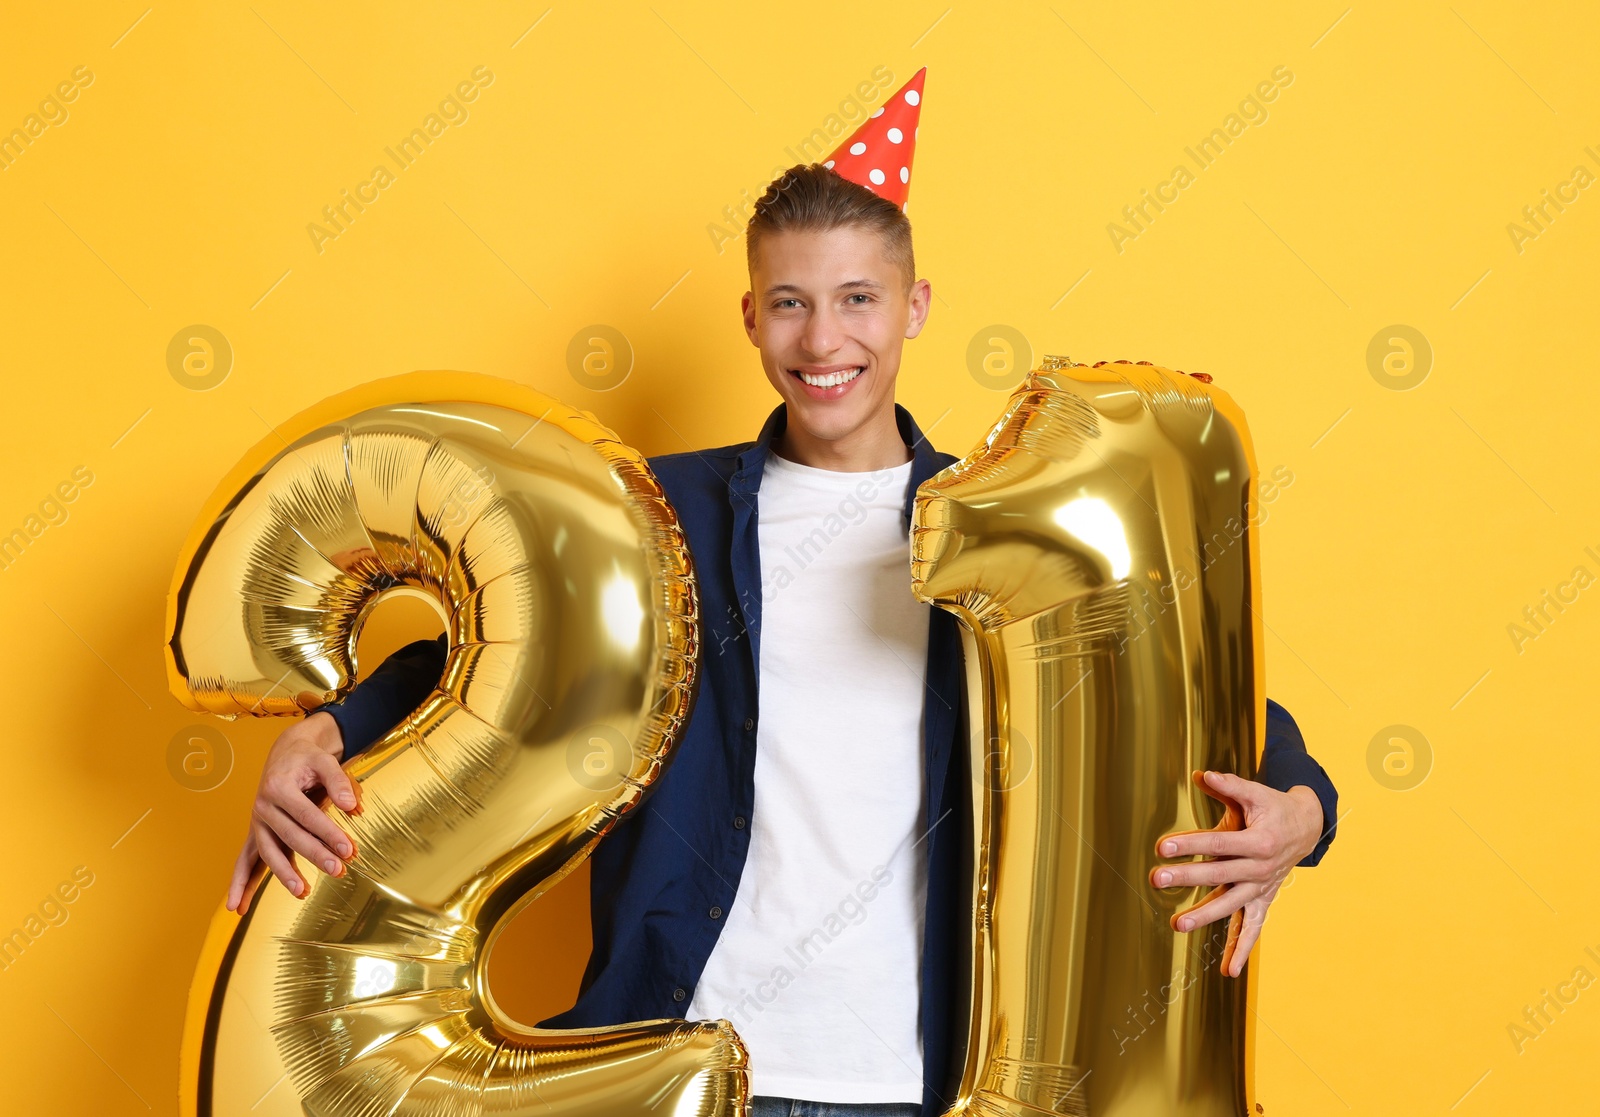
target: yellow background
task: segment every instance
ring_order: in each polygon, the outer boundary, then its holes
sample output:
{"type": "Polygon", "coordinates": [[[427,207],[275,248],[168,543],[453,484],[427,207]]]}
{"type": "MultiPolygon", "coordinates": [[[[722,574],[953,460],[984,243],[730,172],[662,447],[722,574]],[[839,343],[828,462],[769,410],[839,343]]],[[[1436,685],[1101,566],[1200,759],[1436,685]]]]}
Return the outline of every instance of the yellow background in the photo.
{"type": "MultiPolygon", "coordinates": [[[[899,394],[942,450],[966,452],[1005,397],[970,374],[969,343],[1011,326],[1040,354],[1139,359],[1212,373],[1249,413],[1261,469],[1291,472],[1262,525],[1270,695],[1292,710],[1341,793],[1341,833],[1322,867],[1297,873],[1275,906],[1259,956],[1258,1094],[1270,1115],[1565,1112],[1592,1095],[1600,987],[1584,992],[1519,1052],[1507,1027],[1580,965],[1600,977],[1600,904],[1583,871],[1599,773],[1591,696],[1600,589],[1587,588],[1519,651],[1507,628],[1580,566],[1600,575],[1592,428],[1600,190],[1587,189],[1519,252],[1506,227],[1581,165],[1600,176],[1595,14],[1581,6],[1367,5],[814,4],[496,5],[489,9],[250,4],[9,5],[0,42],[0,130],[13,129],[81,65],[94,80],[1,176],[3,432],[0,532],[19,527],[80,466],[94,479],[0,576],[6,766],[0,933],[20,925],[81,864],[95,880],[0,977],[4,1112],[173,1113],[183,1009],[195,955],[234,861],[261,758],[280,724],[219,724],[235,754],[228,779],[201,793],[168,774],[167,743],[196,720],[165,693],[160,644],[164,597],[178,545],[217,479],[276,422],[351,384],[418,368],[462,368],[512,377],[596,413],[651,454],[751,438],[775,399],[737,322],[743,239],[718,249],[708,230],[881,65],[899,82],[930,67],[910,203],[920,270],[938,295],[925,333],[908,345],[899,394]],[[454,126],[320,254],[306,230],[479,65],[495,77],[454,126]],[[1120,253],[1105,229],[1281,65],[1293,83],[1120,253]],[[599,394],[568,373],[568,341],[593,323],[621,330],[637,357],[626,382],[599,394]],[[168,341],[195,323],[221,331],[235,354],[226,379],[202,392],[168,372],[168,341]],[[1368,342],[1398,323],[1427,337],[1434,359],[1419,386],[1395,391],[1369,371],[1368,342]],[[1413,728],[1429,746],[1382,768],[1393,724],[1413,728]]],[[[509,1005],[531,1018],[571,1001],[587,936],[581,878],[528,916],[495,966],[509,1005]],[[558,958],[548,981],[530,972],[540,950],[558,958]]],[[[431,623],[389,616],[365,643],[373,657],[431,623]]]]}

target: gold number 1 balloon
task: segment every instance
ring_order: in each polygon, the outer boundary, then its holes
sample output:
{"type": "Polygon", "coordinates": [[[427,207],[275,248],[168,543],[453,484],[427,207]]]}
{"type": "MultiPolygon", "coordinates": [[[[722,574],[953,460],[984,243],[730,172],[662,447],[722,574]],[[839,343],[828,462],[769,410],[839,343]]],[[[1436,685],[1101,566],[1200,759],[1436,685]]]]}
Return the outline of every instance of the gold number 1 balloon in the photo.
{"type": "Polygon", "coordinates": [[[483,968],[491,944],[510,917],[577,865],[662,772],[692,705],[698,660],[696,584],[679,524],[643,459],[590,417],[508,382],[456,373],[413,373],[340,394],[282,426],[227,477],[200,518],[179,561],[167,614],[171,689],[188,707],[225,716],[301,714],[348,691],[354,676],[353,648],[365,613],[387,592],[429,594],[447,614],[448,656],[442,681],[418,711],[345,768],[359,782],[359,811],[322,810],[352,837],[357,854],[339,878],[311,871],[306,899],[264,886],[243,918],[222,908],[215,916],[194,981],[183,1049],[181,1111],[190,1117],[449,1117],[479,1115],[720,1117],[746,1111],[747,1053],[728,1022],[651,1021],[604,1029],[560,1031],[521,1026],[497,1008],[483,968]]]}
{"type": "Polygon", "coordinates": [[[1140,362],[1084,366],[1051,357],[1017,389],[984,444],[918,489],[911,553],[917,596],[957,613],[963,624],[973,743],[975,851],[974,958],[966,1063],[954,1113],[981,1115],[1068,1114],[1098,1117],[1242,1117],[1249,1105],[1247,982],[1218,972],[1235,930],[1226,921],[1178,934],[1170,917],[1201,900],[1200,889],[1156,889],[1148,882],[1159,837],[1172,831],[1239,824],[1190,779],[1194,770],[1215,769],[1252,777],[1265,723],[1253,455],[1242,413],[1226,394],[1191,377],[1140,362]]]}

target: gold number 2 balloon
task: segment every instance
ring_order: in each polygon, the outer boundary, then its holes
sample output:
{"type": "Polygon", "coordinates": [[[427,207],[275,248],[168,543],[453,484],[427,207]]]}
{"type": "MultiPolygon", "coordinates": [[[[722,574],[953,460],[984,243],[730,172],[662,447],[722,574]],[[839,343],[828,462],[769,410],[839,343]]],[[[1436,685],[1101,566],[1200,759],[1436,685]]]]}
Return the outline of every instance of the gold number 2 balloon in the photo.
{"type": "Polygon", "coordinates": [[[281,427],[224,480],[193,531],[178,564],[167,615],[171,690],[189,707],[225,716],[301,714],[347,691],[354,680],[354,644],[365,614],[387,592],[430,594],[447,614],[448,656],[442,680],[421,708],[346,768],[359,783],[360,809],[321,808],[351,836],[357,854],[339,878],[311,871],[306,898],[263,887],[243,918],[222,908],[214,918],[192,989],[183,1051],[182,1112],[193,1117],[357,1117],[650,1114],[709,1117],[746,1111],[747,1054],[729,1023],[656,1020],[603,1029],[560,1031],[519,1025],[496,1006],[483,968],[491,943],[509,918],[576,866],[662,772],[692,705],[698,660],[696,583],[679,523],[643,459],[592,418],[509,382],[459,373],[413,373],[339,394],[281,427]]]}
{"type": "Polygon", "coordinates": [[[918,489],[912,543],[913,585],[920,598],[950,610],[962,620],[973,739],[975,854],[974,957],[966,1063],[954,1113],[981,1115],[1068,1114],[1102,1117],[1239,1117],[1248,1110],[1247,982],[1219,974],[1238,921],[1177,933],[1170,917],[1200,901],[1199,889],[1156,889],[1148,882],[1159,837],[1172,831],[1239,824],[1192,781],[1191,772],[1210,768],[1252,777],[1265,723],[1253,455],[1242,413],[1226,394],[1191,377],[1142,363],[1080,365],[1050,357],[1017,389],[985,443],[918,489]]]}

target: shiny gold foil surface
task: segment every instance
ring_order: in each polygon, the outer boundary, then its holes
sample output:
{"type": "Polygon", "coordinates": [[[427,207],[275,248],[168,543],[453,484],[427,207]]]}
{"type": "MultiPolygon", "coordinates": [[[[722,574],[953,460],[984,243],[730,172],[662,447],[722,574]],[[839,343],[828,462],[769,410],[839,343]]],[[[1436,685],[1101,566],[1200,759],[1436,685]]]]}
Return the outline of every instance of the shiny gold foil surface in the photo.
{"type": "Polygon", "coordinates": [[[972,733],[975,937],[967,1055],[954,1113],[986,1115],[1065,1114],[1099,1117],[1240,1117],[1250,1111],[1249,967],[1235,980],[1218,970],[1238,918],[1178,934],[1170,918],[1204,898],[1204,888],[1158,889],[1149,884],[1159,838],[1171,831],[1238,826],[1238,817],[1196,786],[1191,773],[1209,768],[1252,777],[1265,726],[1253,453],[1242,413],[1226,394],[1194,377],[1141,363],[1078,364],[1051,357],[1016,390],[984,443],[917,491],[912,547],[914,586],[919,598],[953,611],[963,623],[972,733]]]}
{"type": "Polygon", "coordinates": [[[171,689],[187,706],[227,717],[301,714],[347,693],[355,679],[354,648],[364,615],[385,593],[424,593],[447,616],[448,658],[439,686],[404,723],[345,766],[360,786],[357,812],[321,808],[352,837],[356,855],[339,878],[304,868],[311,889],[302,901],[268,881],[242,918],[223,908],[215,915],[191,992],[181,1080],[182,1112],[200,1117],[335,1117],[646,1114],[709,1117],[747,1112],[747,1053],[728,1022],[649,1021],[584,1031],[541,1030],[506,1018],[486,986],[485,956],[505,921],[577,865],[659,777],[692,707],[699,650],[696,583],[680,525],[642,458],[591,417],[510,382],[460,373],[418,373],[370,384],[331,399],[280,427],[220,485],[179,558],[168,614],[171,689]]]}

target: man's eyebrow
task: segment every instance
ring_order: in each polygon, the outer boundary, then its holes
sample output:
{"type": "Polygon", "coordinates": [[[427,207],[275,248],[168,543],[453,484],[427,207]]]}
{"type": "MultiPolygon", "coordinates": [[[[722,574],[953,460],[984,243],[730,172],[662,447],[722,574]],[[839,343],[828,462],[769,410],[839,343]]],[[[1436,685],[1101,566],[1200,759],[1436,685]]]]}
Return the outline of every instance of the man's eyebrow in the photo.
{"type": "MultiPolygon", "coordinates": [[[[836,289],[840,291],[861,288],[880,290],[886,289],[883,284],[873,280],[863,278],[847,281],[838,285],[836,289]]],[[[765,290],[764,295],[769,297],[779,293],[803,293],[802,288],[797,285],[784,283],[771,286],[765,290]]]]}

